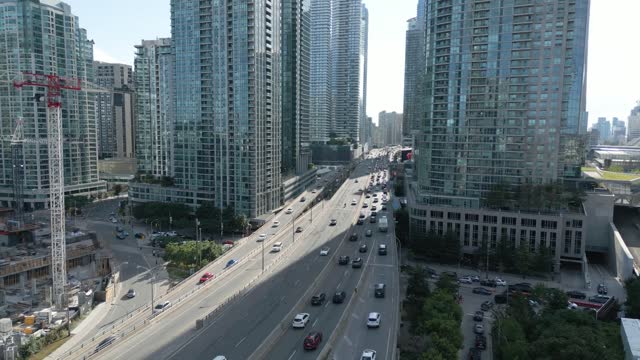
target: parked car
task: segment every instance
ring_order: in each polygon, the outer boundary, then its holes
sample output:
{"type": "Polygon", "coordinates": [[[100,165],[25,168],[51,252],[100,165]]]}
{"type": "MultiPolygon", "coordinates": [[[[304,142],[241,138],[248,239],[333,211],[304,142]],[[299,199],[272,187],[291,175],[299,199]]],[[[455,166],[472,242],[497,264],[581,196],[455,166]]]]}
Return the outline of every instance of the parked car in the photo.
{"type": "Polygon", "coordinates": [[[346,297],[346,292],[344,291],[338,291],[333,295],[332,302],[336,304],[343,303],[346,297]]]}
{"type": "Polygon", "coordinates": [[[486,311],[490,310],[493,307],[493,303],[490,301],[486,301],[481,304],[481,310],[486,311]]]}
{"type": "Polygon", "coordinates": [[[599,294],[597,295],[595,295],[588,298],[588,301],[595,303],[603,304],[607,302],[612,297],[608,296],[599,294]]]}
{"type": "Polygon", "coordinates": [[[473,320],[476,321],[480,322],[483,321],[484,317],[484,312],[482,311],[476,311],[474,315],[473,320]]]}
{"type": "Polygon", "coordinates": [[[335,226],[337,224],[337,220],[336,219],[332,219],[331,218],[330,223],[329,225],[331,226],[335,226]]]}
{"type": "Polygon", "coordinates": [[[499,286],[507,286],[507,282],[499,278],[496,278],[495,281],[496,285],[499,286]]]}
{"type": "Polygon", "coordinates": [[[310,316],[310,314],[306,313],[298,313],[294,318],[292,323],[292,327],[295,328],[304,328],[309,320],[310,316]]]}
{"type": "Polygon", "coordinates": [[[487,340],[485,336],[483,335],[476,335],[475,342],[475,348],[476,348],[480,350],[485,350],[486,348],[486,344],[487,340]]]}
{"type": "Polygon", "coordinates": [[[486,280],[481,280],[480,285],[484,286],[493,287],[497,287],[497,284],[495,280],[485,279],[486,280]]]}
{"type": "Polygon", "coordinates": [[[472,281],[471,277],[467,276],[465,276],[458,279],[458,281],[459,283],[472,284],[473,281],[472,281]]]}
{"type": "Polygon", "coordinates": [[[487,295],[491,295],[492,293],[491,291],[485,288],[480,287],[477,287],[473,288],[472,292],[475,294],[487,295]]]}
{"type": "Polygon", "coordinates": [[[479,276],[475,275],[476,276],[471,276],[472,282],[480,282],[481,280],[479,276]]]}
{"type": "Polygon", "coordinates": [[[475,324],[474,327],[474,332],[477,334],[483,334],[484,332],[484,325],[482,324],[475,324]]]}
{"type": "Polygon", "coordinates": [[[315,295],[311,298],[311,304],[314,305],[322,305],[326,299],[326,294],[324,293],[320,293],[315,295]]]}
{"type": "Polygon", "coordinates": [[[587,295],[584,293],[579,291],[573,290],[565,292],[569,298],[584,300],[582,299],[586,299],[587,295]]]}
{"type": "Polygon", "coordinates": [[[350,261],[350,257],[348,256],[340,256],[338,262],[339,265],[348,265],[350,261]]]}
{"type": "Polygon", "coordinates": [[[143,239],[145,238],[145,235],[142,233],[136,233],[134,236],[136,237],[134,238],[143,239]]]}
{"type": "Polygon", "coordinates": [[[307,350],[312,350],[316,349],[322,340],[322,333],[320,332],[312,332],[306,337],[305,338],[303,344],[304,349],[307,350]]]}
{"type": "Polygon", "coordinates": [[[597,290],[598,294],[602,295],[606,295],[608,294],[608,290],[605,284],[601,283],[599,285],[598,283],[597,290]]]}
{"type": "Polygon", "coordinates": [[[481,353],[480,349],[475,348],[471,348],[469,349],[468,358],[470,360],[481,360],[481,353]]]}

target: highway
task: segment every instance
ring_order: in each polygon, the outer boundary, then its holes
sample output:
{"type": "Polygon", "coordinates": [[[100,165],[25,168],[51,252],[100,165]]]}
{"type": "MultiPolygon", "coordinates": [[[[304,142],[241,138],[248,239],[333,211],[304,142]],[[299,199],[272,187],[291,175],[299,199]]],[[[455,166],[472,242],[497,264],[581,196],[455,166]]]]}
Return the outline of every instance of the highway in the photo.
{"type": "MultiPolygon", "coordinates": [[[[263,243],[267,253],[271,247],[271,244],[279,240],[290,239],[293,235],[293,219],[301,214],[304,206],[310,204],[322,191],[310,190],[300,195],[293,204],[289,205],[293,210],[292,214],[281,212],[273,219],[280,222],[279,227],[273,227],[272,222],[265,225],[248,238],[238,242],[234,248],[190,278],[174,288],[168,294],[160,296],[156,295],[155,303],[167,300],[172,303],[172,307],[164,313],[152,318],[149,306],[137,310],[124,322],[116,322],[112,327],[62,355],[58,358],[81,358],[92,355],[99,342],[109,336],[116,336],[116,340],[112,345],[96,354],[108,358],[114,358],[109,352],[120,349],[136,348],[137,338],[146,338],[147,334],[166,333],[168,328],[178,338],[195,326],[195,320],[219,305],[231,295],[243,289],[250,282],[255,280],[261,272],[261,251],[263,243]],[[216,278],[203,285],[198,285],[198,278],[206,271],[213,273],[216,278]],[[268,234],[267,240],[261,243],[256,241],[260,233],[268,234]],[[226,270],[225,266],[231,258],[239,262],[226,270]],[[172,319],[178,319],[179,327],[169,325],[172,319]],[[300,201],[302,197],[306,198],[305,202],[300,201]]],[[[156,340],[153,345],[165,345],[172,341],[175,337],[160,336],[164,342],[156,340]]],[[[276,258],[267,254],[265,258],[265,267],[269,266],[276,258]]],[[[308,221],[312,214],[307,212],[303,219],[308,221]]],[[[329,181],[337,174],[326,175],[329,181]]]]}

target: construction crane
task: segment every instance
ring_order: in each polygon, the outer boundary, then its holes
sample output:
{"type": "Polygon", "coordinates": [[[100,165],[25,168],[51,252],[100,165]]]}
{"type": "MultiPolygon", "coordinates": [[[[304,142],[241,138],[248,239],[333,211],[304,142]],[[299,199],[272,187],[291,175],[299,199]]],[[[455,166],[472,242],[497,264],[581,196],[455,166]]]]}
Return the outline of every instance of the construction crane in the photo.
{"type": "MultiPolygon", "coordinates": [[[[61,115],[61,90],[81,91],[83,82],[79,79],[59,76],[51,74],[50,75],[23,72],[21,79],[12,81],[14,86],[17,90],[27,86],[46,88],[47,116],[47,136],[49,175],[51,245],[52,253],[53,304],[58,309],[63,309],[67,303],[64,297],[65,287],[67,279],[66,270],[65,212],[64,195],[64,166],[61,115]]],[[[93,92],[107,92],[90,84],[84,89],[93,92]]]]}

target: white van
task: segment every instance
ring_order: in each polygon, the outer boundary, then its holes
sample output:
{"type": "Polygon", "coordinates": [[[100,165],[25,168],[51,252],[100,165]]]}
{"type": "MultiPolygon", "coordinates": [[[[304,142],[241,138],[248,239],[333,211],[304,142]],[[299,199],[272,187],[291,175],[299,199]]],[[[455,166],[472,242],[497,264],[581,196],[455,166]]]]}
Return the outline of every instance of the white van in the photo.
{"type": "Polygon", "coordinates": [[[282,242],[275,242],[272,247],[271,252],[281,252],[282,242]]]}

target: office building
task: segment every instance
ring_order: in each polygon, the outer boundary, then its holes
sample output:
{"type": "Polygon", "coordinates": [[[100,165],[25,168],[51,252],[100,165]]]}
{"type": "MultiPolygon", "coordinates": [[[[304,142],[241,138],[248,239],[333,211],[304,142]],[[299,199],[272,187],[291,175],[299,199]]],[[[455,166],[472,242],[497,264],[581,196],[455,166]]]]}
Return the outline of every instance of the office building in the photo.
{"type": "Polygon", "coordinates": [[[174,62],[174,56],[171,51],[171,38],[163,38],[155,40],[143,40],[137,47],[134,61],[135,71],[136,96],[135,100],[136,120],[136,156],[138,172],[156,176],[173,176],[172,166],[174,117],[172,110],[172,98],[174,62]]]}
{"type": "Polygon", "coordinates": [[[368,33],[369,19],[368,10],[364,4],[362,3],[360,29],[360,53],[359,51],[360,61],[359,73],[361,83],[359,99],[360,100],[359,135],[359,142],[367,146],[369,142],[369,128],[367,125],[367,116],[366,112],[367,108],[367,82],[368,60],[368,33]]]}
{"type": "Polygon", "coordinates": [[[611,123],[605,118],[607,117],[599,117],[596,124],[593,127],[597,129],[599,131],[600,137],[600,143],[603,144],[611,139],[611,133],[612,135],[611,127],[611,123]]]}
{"type": "Polygon", "coordinates": [[[631,141],[636,139],[640,139],[640,101],[638,101],[636,105],[632,110],[628,118],[628,129],[627,142],[631,142],[631,141]]]}
{"type": "Polygon", "coordinates": [[[111,158],[131,158],[135,157],[134,112],[134,96],[133,75],[131,66],[123,64],[98,62],[94,60],[94,74],[96,84],[110,92],[96,94],[96,113],[98,128],[98,154],[100,159],[111,158]]]}
{"type": "Polygon", "coordinates": [[[247,0],[230,2],[223,5],[214,0],[171,0],[172,52],[175,56],[172,104],[174,114],[173,177],[176,186],[170,188],[149,184],[132,183],[129,194],[134,201],[169,201],[185,203],[194,207],[205,202],[210,202],[219,207],[232,206],[236,212],[252,217],[260,216],[280,206],[282,186],[281,169],[282,126],[281,111],[281,0],[247,0]]]}
{"type": "MultiPolygon", "coordinates": [[[[489,0],[485,1],[427,1],[425,11],[426,27],[425,115],[417,129],[414,157],[416,181],[409,185],[409,205],[413,225],[422,231],[455,231],[461,242],[463,253],[474,253],[478,248],[475,239],[492,241],[506,235],[513,246],[528,244],[534,250],[551,244],[550,229],[555,231],[556,246],[552,248],[557,263],[563,261],[582,263],[586,249],[585,238],[597,234],[587,235],[587,217],[582,208],[551,210],[530,216],[513,209],[494,210],[486,198],[499,184],[513,188],[539,185],[578,179],[585,156],[586,128],[586,67],[589,1],[553,1],[542,3],[535,0],[489,0]]],[[[595,198],[607,204],[599,209],[612,209],[613,201],[595,198]]],[[[611,214],[601,216],[603,226],[611,214]]]]}
{"type": "Polygon", "coordinates": [[[617,144],[624,144],[626,141],[626,129],[625,122],[621,120],[620,121],[617,117],[613,117],[612,120],[612,129],[611,127],[612,132],[611,134],[613,142],[617,144]]]}
{"type": "Polygon", "coordinates": [[[386,146],[399,145],[402,143],[403,125],[403,114],[394,112],[387,113],[386,111],[379,112],[378,121],[378,129],[381,133],[380,138],[381,136],[382,144],[378,146],[386,146]]]}
{"type": "Polygon", "coordinates": [[[326,143],[329,139],[329,128],[332,111],[331,90],[332,43],[331,41],[333,0],[311,0],[310,16],[311,34],[310,69],[310,138],[313,143],[326,143]]]}
{"type": "MultiPolygon", "coordinates": [[[[34,1],[0,0],[0,55],[0,69],[12,77],[23,71],[41,74],[56,74],[77,78],[85,82],[94,83],[93,68],[93,42],[87,38],[87,32],[80,27],[78,18],[72,12],[70,6],[62,2],[50,0],[34,1]]],[[[106,191],[106,183],[99,181],[97,163],[98,157],[97,148],[98,144],[95,95],[84,91],[62,90],[62,102],[61,121],[65,140],[63,148],[65,194],[71,195],[88,195],[106,191]]],[[[0,134],[8,136],[12,134],[18,117],[22,117],[25,138],[43,140],[47,139],[47,119],[46,102],[34,102],[35,94],[42,94],[43,89],[29,86],[16,89],[10,82],[0,83],[0,134]]],[[[25,207],[41,209],[48,206],[49,187],[48,164],[48,151],[46,143],[26,142],[20,157],[24,165],[24,178],[23,187],[25,207]]],[[[11,206],[13,191],[11,148],[8,141],[2,141],[0,148],[0,206],[11,206]]]]}
{"type": "Polygon", "coordinates": [[[425,0],[420,0],[418,4],[418,12],[417,17],[408,20],[407,25],[405,49],[404,95],[403,102],[403,135],[407,137],[411,136],[413,129],[419,125],[419,120],[424,112],[424,101],[425,95],[421,90],[424,83],[426,54],[425,43],[426,39],[425,24],[424,20],[425,12],[425,0]]]}
{"type": "Polygon", "coordinates": [[[309,96],[310,86],[310,4],[309,0],[282,0],[282,37],[281,41],[282,49],[281,53],[282,63],[281,79],[282,99],[282,137],[282,172],[286,177],[306,172],[311,161],[310,138],[309,126],[310,122],[310,100],[309,96]]]}

